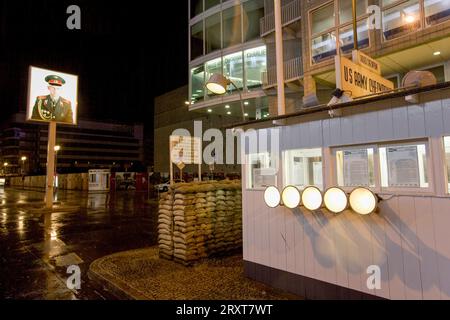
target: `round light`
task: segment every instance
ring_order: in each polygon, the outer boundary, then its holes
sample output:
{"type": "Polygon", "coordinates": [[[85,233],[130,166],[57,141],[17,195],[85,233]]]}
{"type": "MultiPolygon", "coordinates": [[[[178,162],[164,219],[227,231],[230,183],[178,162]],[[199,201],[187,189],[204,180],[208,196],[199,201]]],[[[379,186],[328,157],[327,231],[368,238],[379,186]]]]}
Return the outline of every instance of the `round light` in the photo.
{"type": "Polygon", "coordinates": [[[441,55],[441,52],[439,51],[437,51],[432,54],[435,56],[437,56],[441,55]]]}
{"type": "Polygon", "coordinates": [[[212,112],[212,109],[209,109],[207,110],[209,114],[210,113],[212,112]]]}
{"type": "Polygon", "coordinates": [[[25,157],[24,155],[21,159],[22,161],[26,161],[27,159],[26,155],[25,157]]]}
{"type": "Polygon", "coordinates": [[[302,194],[302,199],[301,199],[303,206],[307,209],[311,211],[313,211],[317,210],[321,208],[323,203],[323,197],[321,191],[316,187],[311,186],[304,189],[304,190],[302,194]]]}
{"type": "Polygon", "coordinates": [[[407,15],[406,17],[405,15],[405,22],[408,23],[413,23],[415,20],[415,16],[411,15],[407,15]]]}
{"type": "Polygon", "coordinates": [[[275,208],[280,205],[281,200],[281,196],[277,188],[273,186],[271,186],[267,188],[264,193],[264,200],[267,206],[271,208],[275,208]]]}
{"type": "Polygon", "coordinates": [[[225,107],[226,109],[230,109],[230,105],[225,105],[225,107]]]}
{"type": "Polygon", "coordinates": [[[365,188],[358,188],[353,190],[349,198],[350,206],[352,210],[359,214],[363,215],[367,215],[373,213],[377,208],[377,198],[375,194],[371,191],[365,188]]]}
{"type": "Polygon", "coordinates": [[[348,199],[346,194],[343,190],[339,188],[334,187],[329,189],[325,192],[324,199],[324,203],[327,209],[331,212],[336,214],[341,213],[347,209],[348,207],[348,199]]]}
{"type": "Polygon", "coordinates": [[[207,86],[208,90],[215,94],[216,94],[220,95],[225,93],[226,91],[226,89],[222,86],[218,84],[214,83],[209,83],[205,86],[207,86]]]}
{"type": "Polygon", "coordinates": [[[227,112],[227,115],[231,115],[231,112],[227,112]]]}
{"type": "Polygon", "coordinates": [[[296,208],[300,205],[301,197],[299,190],[296,187],[292,186],[288,186],[283,190],[282,195],[282,201],[285,206],[290,209],[292,209],[296,208]]]}

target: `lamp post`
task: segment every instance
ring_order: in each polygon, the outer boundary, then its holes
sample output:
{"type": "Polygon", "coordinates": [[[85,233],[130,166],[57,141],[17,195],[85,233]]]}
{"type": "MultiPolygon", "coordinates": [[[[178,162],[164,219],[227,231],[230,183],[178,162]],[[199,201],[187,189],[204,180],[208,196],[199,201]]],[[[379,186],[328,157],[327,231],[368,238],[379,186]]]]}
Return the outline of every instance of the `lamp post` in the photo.
{"type": "Polygon", "coordinates": [[[22,166],[22,175],[25,175],[25,162],[27,159],[27,157],[26,156],[22,156],[21,158],[22,166]]]}
{"type": "Polygon", "coordinates": [[[233,85],[231,86],[235,87],[239,94],[241,107],[242,116],[244,121],[246,120],[245,112],[244,107],[244,103],[242,97],[242,93],[241,91],[234,82],[224,76],[220,74],[213,74],[210,78],[206,84],[207,89],[215,94],[222,95],[226,93],[228,85],[233,85]]]}
{"type": "Polygon", "coordinates": [[[9,162],[4,162],[3,166],[4,168],[4,173],[5,177],[7,173],[7,168],[9,164],[7,163],[9,162]]]}

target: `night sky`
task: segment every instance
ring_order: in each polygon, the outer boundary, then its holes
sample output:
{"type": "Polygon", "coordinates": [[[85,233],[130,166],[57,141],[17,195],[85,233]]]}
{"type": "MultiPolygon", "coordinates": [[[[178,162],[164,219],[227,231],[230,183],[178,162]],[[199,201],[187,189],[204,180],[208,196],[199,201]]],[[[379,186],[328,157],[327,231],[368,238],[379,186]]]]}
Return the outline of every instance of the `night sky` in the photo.
{"type": "Polygon", "coordinates": [[[32,65],[68,73],[79,75],[79,117],[100,120],[113,120],[125,122],[143,122],[150,127],[153,122],[153,101],[154,97],[183,85],[187,84],[188,43],[188,5],[186,0],[168,1],[105,1],[91,0],[87,1],[43,0],[26,1],[20,0],[0,0],[0,105],[2,118],[12,113],[25,109],[27,96],[28,66],[32,65]],[[82,12],[82,30],[69,31],[66,26],[66,21],[69,16],[66,12],[68,6],[73,4],[79,5],[82,12]]]}

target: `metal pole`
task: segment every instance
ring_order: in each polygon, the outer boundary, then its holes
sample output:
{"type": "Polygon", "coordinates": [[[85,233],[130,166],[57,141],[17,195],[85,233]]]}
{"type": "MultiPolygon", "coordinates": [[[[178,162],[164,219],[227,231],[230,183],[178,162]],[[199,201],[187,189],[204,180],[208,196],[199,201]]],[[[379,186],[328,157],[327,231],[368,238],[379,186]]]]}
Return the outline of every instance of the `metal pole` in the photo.
{"type": "Polygon", "coordinates": [[[281,6],[281,0],[274,0],[274,9],[275,23],[276,57],[277,83],[278,105],[278,116],[286,114],[285,106],[284,73],[283,43],[283,31],[282,27],[281,6]]]}
{"type": "Polygon", "coordinates": [[[358,50],[359,46],[358,47],[358,43],[357,24],[357,19],[356,0],[352,0],[352,7],[353,25],[353,31],[354,49],[357,50],[358,50]]]}
{"type": "Polygon", "coordinates": [[[47,168],[46,191],[45,200],[46,204],[46,208],[51,209],[53,206],[53,193],[55,165],[55,154],[56,134],[56,130],[57,124],[53,121],[49,123],[48,141],[47,160],[47,168]]]}
{"type": "Polygon", "coordinates": [[[243,120],[245,123],[246,119],[244,105],[242,94],[241,90],[237,87],[235,83],[230,80],[229,79],[230,84],[231,84],[235,87],[239,94],[240,99],[241,109],[243,120]]]}

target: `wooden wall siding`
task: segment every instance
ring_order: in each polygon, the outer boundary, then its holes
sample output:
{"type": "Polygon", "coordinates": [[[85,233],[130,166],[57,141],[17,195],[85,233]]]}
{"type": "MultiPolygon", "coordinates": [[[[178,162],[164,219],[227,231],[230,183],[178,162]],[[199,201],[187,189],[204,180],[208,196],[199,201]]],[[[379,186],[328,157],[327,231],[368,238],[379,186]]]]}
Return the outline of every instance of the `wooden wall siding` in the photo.
{"type": "MultiPolygon", "coordinates": [[[[380,213],[369,216],[360,216],[349,211],[337,216],[323,210],[312,213],[302,209],[291,210],[281,207],[274,209],[266,208],[263,199],[263,191],[244,190],[244,259],[248,261],[390,299],[450,299],[450,197],[426,195],[393,195],[380,203],[380,213]],[[382,290],[368,290],[366,283],[368,276],[365,271],[369,265],[380,265],[382,272],[382,290]]],[[[313,121],[282,127],[281,136],[281,150],[296,148],[327,148],[342,145],[417,138],[439,138],[450,133],[450,99],[447,93],[443,100],[430,101],[417,105],[407,105],[401,101],[383,102],[383,106],[362,106],[358,111],[346,112],[345,117],[313,121]]],[[[278,176],[280,191],[283,186],[282,169],[278,176]]],[[[440,156],[434,144],[432,158],[440,156]]],[[[443,97],[443,93],[434,93],[434,97],[443,97]]],[[[433,164],[444,162],[433,158],[433,164]]],[[[444,174],[443,168],[433,172],[444,174]]],[[[442,180],[434,178],[434,182],[442,180]]]]}

